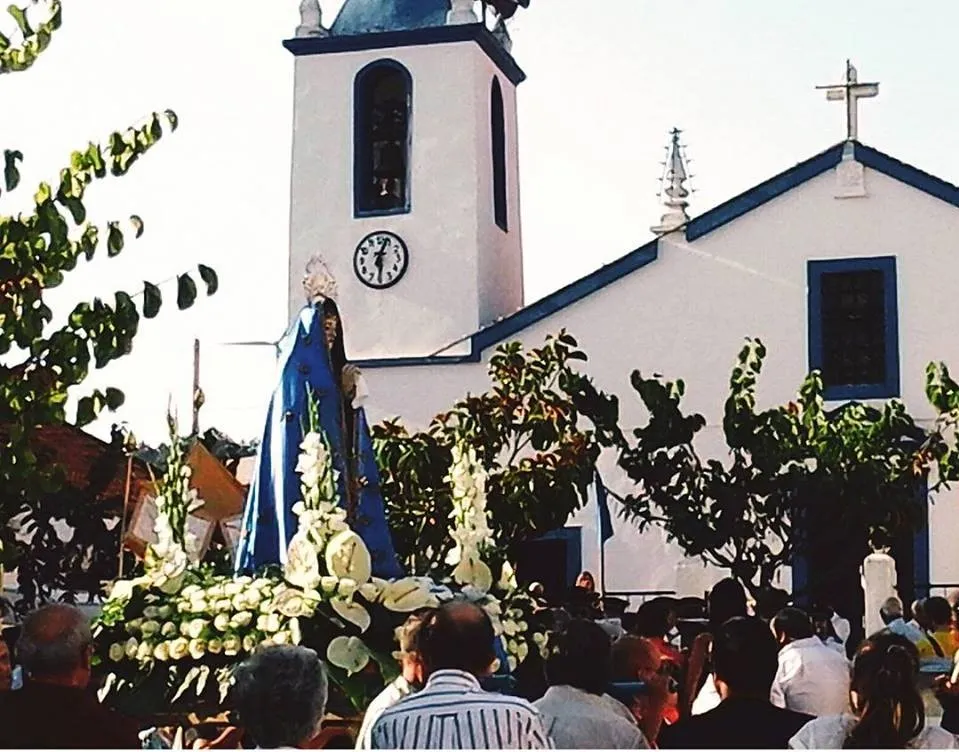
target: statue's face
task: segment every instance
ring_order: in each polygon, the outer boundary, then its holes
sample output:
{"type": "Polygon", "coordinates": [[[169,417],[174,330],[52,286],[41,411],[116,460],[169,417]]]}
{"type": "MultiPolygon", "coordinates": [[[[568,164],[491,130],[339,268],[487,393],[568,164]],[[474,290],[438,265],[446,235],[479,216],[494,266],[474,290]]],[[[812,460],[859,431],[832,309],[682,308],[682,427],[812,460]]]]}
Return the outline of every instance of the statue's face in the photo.
{"type": "Polygon", "coordinates": [[[323,319],[323,327],[325,340],[328,347],[331,347],[335,342],[339,326],[339,317],[335,315],[326,315],[323,319]]]}

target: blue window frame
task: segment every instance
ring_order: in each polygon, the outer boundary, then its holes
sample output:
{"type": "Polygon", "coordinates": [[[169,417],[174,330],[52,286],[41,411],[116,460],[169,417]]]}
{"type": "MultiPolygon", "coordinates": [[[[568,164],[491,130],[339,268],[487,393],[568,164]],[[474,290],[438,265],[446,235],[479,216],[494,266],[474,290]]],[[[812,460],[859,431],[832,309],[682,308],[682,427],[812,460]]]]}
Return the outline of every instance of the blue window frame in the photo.
{"type": "Polygon", "coordinates": [[[357,73],[354,83],[354,212],[355,217],[378,216],[409,213],[411,204],[410,196],[412,101],[412,78],[408,70],[400,63],[391,59],[382,59],[369,64],[357,73]]]}
{"type": "Polygon", "coordinates": [[[497,77],[494,76],[491,86],[491,138],[494,218],[497,225],[504,231],[508,231],[508,206],[506,158],[507,148],[505,126],[505,113],[502,89],[497,77]]]}
{"type": "Polygon", "coordinates": [[[825,399],[838,401],[898,397],[900,392],[896,260],[893,256],[808,262],[808,345],[809,367],[822,373],[825,399]]]}

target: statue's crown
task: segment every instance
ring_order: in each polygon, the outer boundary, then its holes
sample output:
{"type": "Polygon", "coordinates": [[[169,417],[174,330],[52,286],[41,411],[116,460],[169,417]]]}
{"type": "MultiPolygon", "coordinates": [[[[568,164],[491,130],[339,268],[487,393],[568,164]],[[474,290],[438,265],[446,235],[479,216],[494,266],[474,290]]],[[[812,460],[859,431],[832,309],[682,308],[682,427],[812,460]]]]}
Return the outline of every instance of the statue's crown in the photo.
{"type": "Polygon", "coordinates": [[[315,303],[326,299],[335,300],[337,295],[337,286],[335,278],[322,258],[318,255],[312,257],[307,264],[303,281],[304,290],[310,303],[315,303]]]}

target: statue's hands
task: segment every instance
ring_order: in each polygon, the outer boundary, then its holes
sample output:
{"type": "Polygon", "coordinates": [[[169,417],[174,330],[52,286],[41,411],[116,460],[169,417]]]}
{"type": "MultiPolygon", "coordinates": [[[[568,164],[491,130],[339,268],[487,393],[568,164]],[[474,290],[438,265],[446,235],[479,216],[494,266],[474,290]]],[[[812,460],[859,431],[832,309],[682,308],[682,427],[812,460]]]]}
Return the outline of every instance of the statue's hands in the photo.
{"type": "Polygon", "coordinates": [[[356,366],[351,364],[346,364],[342,371],[342,387],[344,394],[348,399],[352,400],[356,393],[357,383],[361,375],[360,369],[356,366]]]}

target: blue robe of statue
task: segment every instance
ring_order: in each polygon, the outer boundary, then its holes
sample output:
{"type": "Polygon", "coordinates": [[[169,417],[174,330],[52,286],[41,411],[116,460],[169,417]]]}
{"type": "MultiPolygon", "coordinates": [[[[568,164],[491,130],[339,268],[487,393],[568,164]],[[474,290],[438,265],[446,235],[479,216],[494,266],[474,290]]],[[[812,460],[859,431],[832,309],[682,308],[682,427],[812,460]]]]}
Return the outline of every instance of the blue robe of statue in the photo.
{"type": "Polygon", "coordinates": [[[321,310],[311,305],[303,309],[294,325],[281,342],[279,364],[280,378],[270,403],[255,473],[243,514],[242,532],[235,563],[235,573],[250,573],[267,564],[285,564],[288,544],[298,527],[298,521],[291,508],[301,499],[300,479],[295,469],[307,420],[308,388],[312,390],[319,407],[319,422],[330,444],[334,465],[339,472],[339,498],[341,506],[352,512],[350,526],[363,539],[371,554],[373,575],[387,579],[403,576],[388,527],[368,425],[362,409],[354,410],[342,397],[342,388],[335,378],[324,336],[321,310]],[[350,505],[347,482],[358,476],[364,483],[354,483],[356,497],[350,505]],[[344,435],[352,423],[352,436],[344,435]]]}

